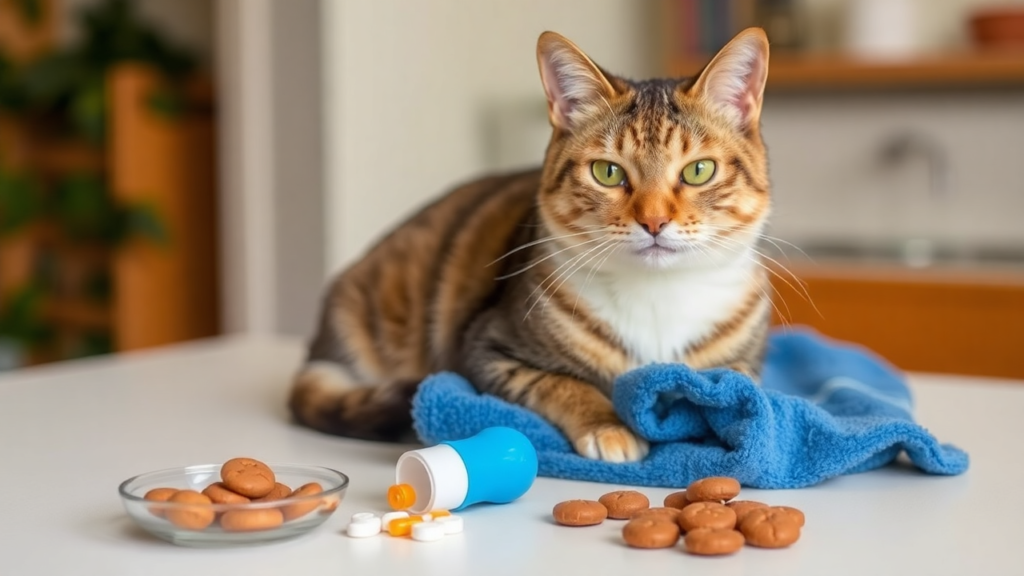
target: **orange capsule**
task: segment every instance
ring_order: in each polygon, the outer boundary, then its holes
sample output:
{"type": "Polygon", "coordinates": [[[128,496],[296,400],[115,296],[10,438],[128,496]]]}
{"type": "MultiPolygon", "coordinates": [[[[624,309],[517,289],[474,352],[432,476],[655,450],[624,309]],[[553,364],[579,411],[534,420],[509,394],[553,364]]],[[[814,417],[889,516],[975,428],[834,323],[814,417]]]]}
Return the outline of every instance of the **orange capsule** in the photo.
{"type": "Polygon", "coordinates": [[[393,520],[388,524],[387,529],[391,536],[406,536],[411,534],[412,528],[413,525],[423,522],[423,518],[418,516],[410,516],[405,518],[397,518],[393,520]]]}
{"type": "Polygon", "coordinates": [[[397,484],[389,487],[387,494],[387,499],[390,506],[395,510],[407,510],[415,504],[416,498],[416,493],[414,488],[408,484],[397,484]]]}
{"type": "Polygon", "coordinates": [[[429,516],[434,519],[447,516],[451,516],[451,512],[444,510],[436,510],[429,512],[429,516]]]}

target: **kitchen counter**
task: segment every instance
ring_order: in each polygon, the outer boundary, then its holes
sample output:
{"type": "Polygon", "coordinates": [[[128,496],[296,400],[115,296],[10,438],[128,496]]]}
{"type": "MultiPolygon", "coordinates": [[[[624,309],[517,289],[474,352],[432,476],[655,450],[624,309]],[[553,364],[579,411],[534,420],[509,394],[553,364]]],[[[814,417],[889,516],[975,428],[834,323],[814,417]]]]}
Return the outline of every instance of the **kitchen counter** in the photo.
{"type": "MultiPolygon", "coordinates": [[[[808,489],[773,491],[744,490],[742,498],[796,506],[808,515],[802,539],[789,550],[761,550],[748,547],[730,558],[697,558],[679,550],[634,550],[621,545],[619,521],[588,528],[561,528],[550,521],[551,506],[564,499],[596,497],[620,487],[540,478],[523,499],[505,506],[480,506],[464,511],[466,533],[429,544],[383,536],[359,541],[342,534],[348,519],[355,512],[385,509],[384,492],[393,479],[393,463],[408,446],[384,445],[325,436],[290,423],[285,407],[289,378],[303,355],[299,341],[236,337],[187,344],[161,350],[40,367],[0,377],[0,494],[0,574],[14,576],[70,574],[141,575],[417,574],[649,574],[756,575],[1019,574],[1024,570],[1024,525],[1017,516],[1024,508],[1024,450],[1017,442],[1024,437],[1024,382],[913,374],[917,419],[941,440],[957,444],[971,453],[971,470],[959,477],[932,477],[902,465],[835,479],[808,489]],[[273,462],[320,464],[349,474],[351,486],[337,513],[316,531],[293,541],[256,547],[212,550],[177,547],[151,537],[134,526],[123,511],[116,490],[122,480],[142,472],[183,465],[220,462],[242,454],[273,462]]],[[[641,489],[659,504],[670,489],[641,489]]]]}

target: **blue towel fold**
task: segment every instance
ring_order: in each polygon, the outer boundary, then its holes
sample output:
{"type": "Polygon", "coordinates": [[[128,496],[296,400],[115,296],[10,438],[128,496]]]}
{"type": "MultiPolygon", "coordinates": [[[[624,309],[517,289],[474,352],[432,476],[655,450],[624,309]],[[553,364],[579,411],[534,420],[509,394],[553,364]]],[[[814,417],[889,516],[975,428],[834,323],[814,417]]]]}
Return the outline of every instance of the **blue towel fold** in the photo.
{"type": "Polygon", "coordinates": [[[900,375],[883,361],[858,347],[827,340],[812,332],[791,330],[771,334],[761,387],[739,373],[724,369],[696,371],[680,364],[650,365],[622,375],[614,386],[613,403],[624,422],[651,443],[651,451],[642,462],[615,464],[578,457],[565,437],[547,421],[532,412],[489,395],[481,395],[463,378],[450,372],[433,375],[421,384],[413,402],[414,426],[421,440],[427,444],[469,437],[490,426],[502,425],[520,430],[533,442],[539,456],[539,474],[543,476],[641,486],[682,487],[703,476],[730,476],[753,488],[792,488],[808,486],[836,476],[878,468],[892,462],[902,451],[925,473],[949,475],[963,473],[968,467],[968,454],[951,445],[941,444],[913,420],[911,395],[900,375]]]}

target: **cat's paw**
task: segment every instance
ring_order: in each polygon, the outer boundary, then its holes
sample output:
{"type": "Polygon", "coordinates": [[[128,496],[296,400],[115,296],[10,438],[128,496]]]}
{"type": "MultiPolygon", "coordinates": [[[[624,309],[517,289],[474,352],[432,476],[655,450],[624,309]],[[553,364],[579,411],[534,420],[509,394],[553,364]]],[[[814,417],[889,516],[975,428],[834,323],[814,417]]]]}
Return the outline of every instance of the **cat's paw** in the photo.
{"type": "Polygon", "coordinates": [[[574,440],[574,447],[579,454],[587,458],[612,462],[628,462],[641,460],[648,452],[649,447],[646,441],[638,437],[626,427],[620,424],[605,424],[588,431],[574,440]]]}

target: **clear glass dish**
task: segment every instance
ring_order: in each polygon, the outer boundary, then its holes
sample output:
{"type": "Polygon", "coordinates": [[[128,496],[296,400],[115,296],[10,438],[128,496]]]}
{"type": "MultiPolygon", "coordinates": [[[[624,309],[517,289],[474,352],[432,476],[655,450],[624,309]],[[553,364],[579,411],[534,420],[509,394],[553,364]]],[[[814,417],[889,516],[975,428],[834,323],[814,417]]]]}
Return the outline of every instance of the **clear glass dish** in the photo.
{"type": "Polygon", "coordinates": [[[349,483],[348,477],[340,472],[325,467],[268,463],[279,481],[294,489],[311,482],[318,482],[324,491],[310,496],[290,497],[275,501],[208,505],[148,501],[142,497],[153,488],[166,487],[200,492],[209,485],[220,480],[221,464],[207,464],[162,470],[139,475],[125,480],[117,490],[127,513],[141,528],[159,538],[179,545],[197,547],[218,547],[252,545],[290,539],[309,532],[327,520],[337,508],[343,498],[349,483]],[[287,520],[273,528],[248,531],[225,531],[220,525],[220,519],[225,512],[240,510],[262,510],[275,509],[281,511],[287,520]],[[169,511],[196,511],[197,507],[204,515],[213,512],[216,519],[207,527],[197,530],[179,527],[166,518],[169,511]]]}

